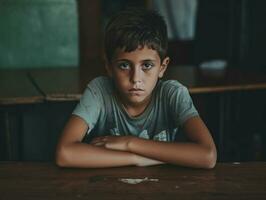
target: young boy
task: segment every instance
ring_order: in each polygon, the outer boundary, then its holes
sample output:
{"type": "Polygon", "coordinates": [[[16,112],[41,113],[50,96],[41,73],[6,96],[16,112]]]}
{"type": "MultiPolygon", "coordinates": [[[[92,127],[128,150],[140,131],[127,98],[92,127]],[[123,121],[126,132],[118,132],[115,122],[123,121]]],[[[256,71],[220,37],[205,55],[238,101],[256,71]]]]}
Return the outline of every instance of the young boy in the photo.
{"type": "Polygon", "coordinates": [[[167,32],[166,25],[162,17],[154,11],[140,9],[122,11],[111,19],[106,28],[105,43],[106,67],[109,77],[97,77],[89,83],[79,103],[75,109],[63,132],[58,144],[56,152],[56,162],[58,166],[65,167],[97,168],[133,165],[138,166],[148,166],[166,163],[199,168],[213,168],[216,163],[216,148],[210,133],[194,107],[186,87],[174,80],[164,81],[159,80],[163,75],[169,62],[169,57],[166,56],[167,48],[167,32]],[[179,129],[183,130],[190,142],[175,141],[180,133],[179,129]]]}

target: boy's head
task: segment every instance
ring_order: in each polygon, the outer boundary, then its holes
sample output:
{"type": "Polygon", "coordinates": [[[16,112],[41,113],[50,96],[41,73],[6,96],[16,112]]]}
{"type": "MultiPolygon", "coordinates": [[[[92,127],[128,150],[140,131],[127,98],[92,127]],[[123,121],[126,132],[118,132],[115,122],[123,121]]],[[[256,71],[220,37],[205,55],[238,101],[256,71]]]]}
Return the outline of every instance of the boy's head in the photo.
{"type": "Polygon", "coordinates": [[[162,17],[154,11],[139,9],[137,10],[127,10],[121,12],[112,18],[106,28],[105,43],[105,49],[107,62],[106,67],[109,75],[113,78],[119,99],[125,107],[133,106],[134,108],[138,107],[138,113],[135,109],[131,110],[134,115],[139,114],[139,111],[146,108],[151,99],[152,93],[159,78],[163,76],[169,62],[169,58],[166,56],[167,46],[167,34],[166,25],[162,17]]]}
{"type": "Polygon", "coordinates": [[[166,24],[162,16],[159,15],[156,11],[148,10],[138,8],[136,9],[130,9],[120,12],[112,18],[107,25],[105,31],[105,38],[104,42],[105,48],[105,55],[108,63],[111,63],[113,58],[115,54],[118,49],[126,52],[130,52],[136,50],[137,48],[146,46],[151,49],[156,50],[161,60],[161,61],[166,57],[167,49],[168,45],[167,30],[166,24]]]}

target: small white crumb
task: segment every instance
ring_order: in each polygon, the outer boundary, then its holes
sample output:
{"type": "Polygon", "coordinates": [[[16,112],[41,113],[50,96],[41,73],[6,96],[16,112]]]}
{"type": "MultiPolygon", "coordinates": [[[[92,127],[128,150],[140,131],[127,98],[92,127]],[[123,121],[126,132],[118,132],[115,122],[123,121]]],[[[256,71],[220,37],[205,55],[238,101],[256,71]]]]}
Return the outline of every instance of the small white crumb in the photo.
{"type": "Polygon", "coordinates": [[[175,187],[175,189],[179,189],[180,188],[177,184],[175,187]]]}
{"type": "Polygon", "coordinates": [[[239,165],[241,163],[239,162],[233,162],[234,165],[239,165]]]}
{"type": "Polygon", "coordinates": [[[147,177],[146,177],[142,179],[140,178],[141,179],[137,178],[123,178],[117,179],[120,181],[124,183],[131,184],[137,184],[143,182],[149,182],[147,181],[153,182],[157,182],[160,180],[158,179],[150,179],[147,177]]]}

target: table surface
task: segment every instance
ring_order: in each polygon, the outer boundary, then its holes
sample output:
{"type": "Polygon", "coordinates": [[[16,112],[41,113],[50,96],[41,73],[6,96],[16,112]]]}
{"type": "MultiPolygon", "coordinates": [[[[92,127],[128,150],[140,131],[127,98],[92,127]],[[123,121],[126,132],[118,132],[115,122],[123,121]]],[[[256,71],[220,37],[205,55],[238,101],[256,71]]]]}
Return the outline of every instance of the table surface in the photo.
{"type": "Polygon", "coordinates": [[[197,67],[189,66],[185,66],[183,67],[169,67],[166,72],[165,79],[173,79],[179,81],[189,88],[190,93],[194,94],[201,93],[212,93],[234,91],[244,91],[251,90],[266,89],[266,70],[259,69],[235,68],[226,68],[223,70],[203,70],[197,67]]]}
{"type": "Polygon", "coordinates": [[[236,163],[218,163],[214,169],[209,170],[185,168],[169,165],[146,167],[128,167],[101,169],[61,169],[50,163],[10,162],[0,162],[0,196],[2,200],[17,199],[23,200],[40,199],[54,199],[58,200],[63,199],[106,199],[110,200],[115,199],[149,199],[153,200],[160,199],[209,199],[213,200],[218,199],[266,199],[266,162],[236,163]],[[141,179],[147,180],[136,184],[130,184],[122,181],[129,179],[141,179]]]}

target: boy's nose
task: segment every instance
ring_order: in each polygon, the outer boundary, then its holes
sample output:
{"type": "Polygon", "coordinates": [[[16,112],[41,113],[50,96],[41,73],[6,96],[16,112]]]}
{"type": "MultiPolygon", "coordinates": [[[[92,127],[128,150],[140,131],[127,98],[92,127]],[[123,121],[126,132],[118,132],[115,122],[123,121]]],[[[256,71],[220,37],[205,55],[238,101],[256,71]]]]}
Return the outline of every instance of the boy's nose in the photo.
{"type": "Polygon", "coordinates": [[[141,70],[137,68],[138,69],[133,69],[132,72],[131,77],[131,81],[134,83],[141,82],[142,78],[141,77],[141,70]]]}

